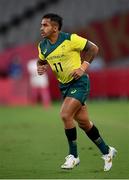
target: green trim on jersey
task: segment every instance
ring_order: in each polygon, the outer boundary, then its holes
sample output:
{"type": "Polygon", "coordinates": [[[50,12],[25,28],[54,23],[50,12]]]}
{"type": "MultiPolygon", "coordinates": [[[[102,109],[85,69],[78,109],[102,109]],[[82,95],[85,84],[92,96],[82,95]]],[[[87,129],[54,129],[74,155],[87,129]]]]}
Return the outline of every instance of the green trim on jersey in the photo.
{"type": "Polygon", "coordinates": [[[51,42],[46,38],[44,38],[44,40],[40,42],[40,46],[41,52],[45,58],[52,52],[61,44],[66,40],[70,40],[71,34],[69,33],[60,32],[59,35],[58,39],[55,44],[51,44],[51,42]]]}

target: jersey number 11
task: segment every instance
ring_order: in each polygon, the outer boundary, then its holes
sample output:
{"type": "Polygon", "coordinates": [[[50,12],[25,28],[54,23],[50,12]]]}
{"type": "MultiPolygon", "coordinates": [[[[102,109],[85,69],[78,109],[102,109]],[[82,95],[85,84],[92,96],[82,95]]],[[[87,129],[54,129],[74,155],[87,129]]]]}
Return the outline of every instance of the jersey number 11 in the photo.
{"type": "Polygon", "coordinates": [[[63,70],[62,66],[60,62],[52,64],[54,65],[57,72],[62,71],[63,71],[63,70]]]}

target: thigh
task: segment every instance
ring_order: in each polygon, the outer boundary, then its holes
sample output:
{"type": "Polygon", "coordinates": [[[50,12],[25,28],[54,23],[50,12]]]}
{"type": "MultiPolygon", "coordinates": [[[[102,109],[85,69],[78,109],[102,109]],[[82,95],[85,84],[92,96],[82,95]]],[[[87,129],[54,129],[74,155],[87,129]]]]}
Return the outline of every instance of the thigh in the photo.
{"type": "Polygon", "coordinates": [[[79,100],[76,99],[71,97],[66,97],[63,102],[62,106],[61,107],[61,114],[66,114],[68,116],[73,118],[74,116],[82,106],[82,105],[79,100]]]}
{"type": "Polygon", "coordinates": [[[72,82],[65,84],[60,83],[60,88],[63,98],[65,99],[66,97],[70,97],[75,99],[79,101],[80,101],[81,104],[84,105],[86,100],[87,100],[89,93],[90,86],[89,81],[89,79],[87,75],[83,75],[82,77],[77,80],[73,80],[72,82]]]}
{"type": "Polygon", "coordinates": [[[82,106],[79,110],[78,110],[74,116],[74,118],[78,123],[79,126],[83,129],[87,131],[90,129],[92,129],[90,128],[94,125],[93,124],[90,120],[89,118],[87,105],[82,106]]]}
{"type": "Polygon", "coordinates": [[[67,94],[68,97],[73,97],[81,102],[82,105],[84,105],[86,100],[87,100],[89,93],[89,87],[90,89],[89,83],[89,79],[87,75],[83,75],[83,76],[74,82],[70,87],[67,94]]]}

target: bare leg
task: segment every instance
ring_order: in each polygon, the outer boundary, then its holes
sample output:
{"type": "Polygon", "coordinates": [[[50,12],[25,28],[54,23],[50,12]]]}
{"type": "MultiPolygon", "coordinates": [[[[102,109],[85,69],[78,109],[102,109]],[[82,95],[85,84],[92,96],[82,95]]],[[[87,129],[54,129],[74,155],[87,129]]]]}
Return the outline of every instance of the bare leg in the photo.
{"type": "Polygon", "coordinates": [[[69,129],[75,127],[74,120],[75,119],[73,119],[76,113],[78,112],[82,105],[81,104],[78,100],[75,99],[70,97],[66,97],[62,105],[60,114],[61,116],[62,121],[63,119],[65,129],[69,129]]]}
{"type": "Polygon", "coordinates": [[[103,154],[108,154],[109,150],[109,147],[104,141],[100,135],[98,130],[89,119],[88,112],[86,104],[85,106],[82,106],[74,116],[75,120],[77,121],[80,128],[84,130],[84,131],[87,135],[97,146],[102,153],[103,154]]]}
{"type": "Polygon", "coordinates": [[[69,147],[69,154],[73,155],[76,158],[78,156],[77,149],[77,144],[76,142],[77,138],[77,134],[75,125],[73,117],[74,117],[74,116],[81,107],[82,106],[80,102],[79,101],[75,99],[70,97],[66,97],[62,105],[60,114],[63,122],[64,123],[65,133],[68,141],[69,147]]]}
{"type": "Polygon", "coordinates": [[[78,111],[74,116],[74,118],[78,123],[79,127],[86,131],[87,132],[92,128],[93,124],[89,119],[87,107],[87,105],[83,105],[85,106],[81,106],[81,107],[78,111]]]}

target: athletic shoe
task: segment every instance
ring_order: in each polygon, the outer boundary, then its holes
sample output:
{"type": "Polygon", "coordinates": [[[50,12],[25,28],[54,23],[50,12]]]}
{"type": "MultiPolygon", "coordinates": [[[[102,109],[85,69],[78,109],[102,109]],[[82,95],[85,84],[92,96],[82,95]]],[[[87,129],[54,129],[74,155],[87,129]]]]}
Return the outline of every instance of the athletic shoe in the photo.
{"type": "Polygon", "coordinates": [[[70,156],[69,154],[66,158],[65,156],[65,160],[66,160],[64,164],[62,165],[61,166],[62,169],[72,169],[76,166],[79,165],[80,161],[79,157],[75,158],[74,156],[70,154],[70,156]]]}
{"type": "Polygon", "coordinates": [[[117,152],[118,151],[114,148],[109,146],[109,153],[105,155],[102,156],[102,159],[104,159],[104,164],[105,162],[104,167],[104,171],[109,171],[111,169],[112,165],[112,162],[113,156],[114,158],[117,152]]]}

